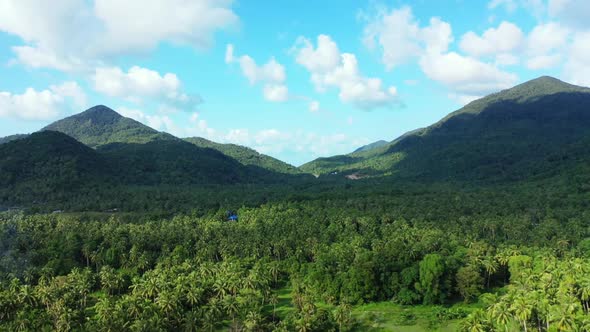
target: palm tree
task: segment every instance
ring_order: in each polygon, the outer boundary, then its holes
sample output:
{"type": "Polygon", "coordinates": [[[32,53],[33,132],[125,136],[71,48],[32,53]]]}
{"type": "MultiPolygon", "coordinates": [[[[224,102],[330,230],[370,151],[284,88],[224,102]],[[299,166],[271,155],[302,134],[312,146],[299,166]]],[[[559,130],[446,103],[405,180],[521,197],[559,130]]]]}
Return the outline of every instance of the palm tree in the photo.
{"type": "Polygon", "coordinates": [[[176,309],[178,305],[178,300],[176,297],[176,295],[169,291],[164,291],[166,292],[161,292],[156,299],[156,303],[161,310],[169,316],[172,316],[175,312],[176,309]]]}
{"type": "Polygon", "coordinates": [[[195,306],[200,300],[203,293],[203,289],[199,288],[194,285],[192,285],[187,288],[184,295],[187,302],[190,306],[195,306]]]}
{"type": "Polygon", "coordinates": [[[481,263],[483,267],[486,272],[486,282],[487,288],[489,288],[490,278],[491,280],[491,275],[495,273],[498,269],[498,265],[494,258],[489,256],[485,256],[482,260],[481,263]]]}
{"type": "Polygon", "coordinates": [[[579,304],[575,302],[574,303],[575,299],[569,299],[569,301],[566,299],[564,303],[558,306],[554,306],[552,314],[553,321],[557,326],[558,331],[572,331],[576,330],[577,326],[576,317],[576,313],[578,309],[579,304]]]}
{"type": "Polygon", "coordinates": [[[511,309],[514,313],[515,317],[520,321],[523,326],[524,331],[527,332],[527,324],[528,320],[531,316],[532,312],[532,309],[530,305],[527,300],[524,296],[521,296],[516,298],[516,299],[512,305],[511,309]]]}
{"type": "Polygon", "coordinates": [[[503,301],[498,301],[489,308],[489,312],[490,320],[493,321],[494,325],[505,331],[508,331],[509,326],[512,319],[508,305],[503,301]]]}
{"type": "Polygon", "coordinates": [[[231,318],[232,320],[232,328],[236,328],[236,316],[239,312],[240,308],[237,300],[236,297],[232,296],[227,296],[223,301],[223,305],[226,312],[231,318]]]}
{"type": "Polygon", "coordinates": [[[18,295],[18,301],[31,307],[32,307],[36,306],[37,302],[37,298],[35,293],[33,287],[29,285],[23,285],[22,287],[21,285],[18,295]]]}
{"type": "Polygon", "coordinates": [[[262,318],[259,312],[249,311],[246,316],[245,320],[244,321],[244,326],[247,332],[248,331],[259,331],[260,329],[260,325],[262,321],[262,318]]]}
{"type": "Polygon", "coordinates": [[[276,317],[276,306],[279,302],[279,299],[277,294],[275,293],[273,293],[270,295],[269,302],[273,307],[273,321],[275,321],[276,317]]]}
{"type": "Polygon", "coordinates": [[[480,308],[469,315],[466,319],[462,321],[461,326],[461,330],[465,332],[486,332],[486,327],[487,323],[485,317],[485,313],[480,308]]]}
{"type": "Polygon", "coordinates": [[[277,283],[280,272],[280,270],[278,262],[274,261],[270,263],[268,268],[271,276],[272,277],[273,285],[276,285],[277,283]]]}
{"type": "Polygon", "coordinates": [[[588,313],[590,309],[589,303],[590,299],[590,278],[586,276],[581,280],[580,281],[578,287],[578,295],[582,301],[583,305],[583,308],[586,313],[588,313]]]}

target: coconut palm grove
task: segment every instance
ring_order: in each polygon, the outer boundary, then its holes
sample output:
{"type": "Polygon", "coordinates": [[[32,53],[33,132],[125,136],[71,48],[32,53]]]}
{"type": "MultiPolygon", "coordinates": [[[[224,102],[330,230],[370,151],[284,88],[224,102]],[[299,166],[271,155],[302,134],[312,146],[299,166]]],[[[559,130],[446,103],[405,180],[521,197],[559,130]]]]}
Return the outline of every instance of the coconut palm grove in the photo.
{"type": "Polygon", "coordinates": [[[430,1],[332,2],[318,3],[219,1],[0,0],[0,63],[0,124],[0,331],[301,331],[398,331],[533,332],[590,331],[590,60],[589,6],[582,0],[448,2],[448,8],[430,1]],[[264,65],[254,60],[270,56],[264,65]]]}

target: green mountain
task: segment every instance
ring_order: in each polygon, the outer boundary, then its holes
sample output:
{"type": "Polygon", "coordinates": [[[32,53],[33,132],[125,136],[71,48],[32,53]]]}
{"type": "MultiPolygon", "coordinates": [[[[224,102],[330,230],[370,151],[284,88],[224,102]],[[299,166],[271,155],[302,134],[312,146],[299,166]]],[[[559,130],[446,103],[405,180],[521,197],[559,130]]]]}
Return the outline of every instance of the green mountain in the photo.
{"type": "Polygon", "coordinates": [[[236,160],[245,165],[257,166],[258,167],[276,172],[290,174],[297,174],[301,173],[299,169],[289,164],[269,156],[259,153],[253,149],[235,144],[222,144],[210,141],[200,137],[191,137],[189,138],[185,138],[184,140],[202,148],[208,148],[216,150],[236,160]]]}
{"type": "Polygon", "coordinates": [[[572,168],[590,158],[590,89],[571,85],[550,77],[542,77],[477,100],[450,114],[434,125],[408,133],[384,146],[366,151],[357,152],[346,155],[318,159],[300,167],[304,171],[317,174],[337,173],[347,175],[354,174],[358,177],[392,175],[396,177],[426,181],[439,180],[481,181],[503,181],[555,175],[561,170],[572,168]]]}
{"type": "Polygon", "coordinates": [[[137,185],[163,185],[220,184],[251,183],[262,182],[273,178],[274,174],[261,169],[244,166],[237,161],[213,149],[201,148],[179,139],[154,141],[141,144],[135,143],[115,143],[99,147],[97,151],[111,161],[111,166],[115,171],[119,180],[123,183],[137,185]]]}
{"type": "Polygon", "coordinates": [[[16,135],[12,135],[4,137],[0,137],[0,144],[6,143],[11,141],[24,138],[28,136],[29,135],[23,134],[14,134],[16,135]]]}
{"type": "Polygon", "coordinates": [[[71,116],[55,122],[41,129],[62,132],[91,147],[95,147],[111,143],[144,143],[154,141],[173,139],[174,137],[166,133],[159,132],[132,119],[124,117],[106,106],[100,105],[91,108],[81,113],[71,116]]]}
{"type": "Polygon", "coordinates": [[[63,133],[49,131],[34,133],[25,138],[11,141],[0,146],[0,201],[7,201],[12,202],[25,200],[36,202],[45,200],[47,196],[62,197],[72,190],[83,185],[89,185],[105,178],[105,170],[109,169],[107,161],[95,151],[63,133]]]}
{"type": "MultiPolygon", "coordinates": [[[[200,149],[191,149],[179,143],[180,139],[169,134],[157,131],[132,119],[124,117],[106,106],[98,105],[78,114],[62,119],[47,126],[41,130],[48,130],[62,132],[93,148],[97,148],[114,143],[123,143],[123,145],[115,145],[127,152],[140,153],[147,156],[149,148],[155,149],[154,154],[167,151],[159,151],[160,147],[175,147],[171,149],[180,153],[197,153],[196,160],[213,153],[205,149],[212,149],[239,161],[244,166],[251,166],[251,171],[260,168],[275,172],[289,174],[297,174],[301,172],[295,167],[271,157],[259,153],[251,149],[233,144],[220,144],[196,137],[184,139],[200,149]],[[137,144],[145,143],[151,143],[140,148],[137,144]],[[178,143],[166,143],[161,141],[171,141],[178,143]],[[152,142],[161,142],[157,144],[152,142]]],[[[113,151],[114,147],[109,147],[107,151],[113,151]]],[[[225,170],[225,174],[232,173],[225,170]]],[[[259,169],[254,173],[260,173],[259,169]]],[[[169,152],[164,154],[170,156],[169,152]]],[[[220,157],[217,153],[216,158],[220,157]]]]}
{"type": "Polygon", "coordinates": [[[155,198],[153,205],[162,207],[172,205],[197,206],[205,201],[217,204],[229,198],[215,196],[204,197],[204,192],[215,190],[210,186],[239,186],[281,184],[291,182],[291,175],[274,172],[252,165],[245,165],[212,148],[203,148],[176,138],[152,141],[144,143],[113,143],[99,146],[94,149],[61,132],[45,130],[0,145],[0,206],[36,206],[42,210],[78,208],[96,210],[98,205],[103,209],[124,204],[131,209],[151,209],[143,206],[155,198]],[[193,202],[176,202],[179,198],[186,201],[190,196],[193,202]]]}
{"type": "Polygon", "coordinates": [[[353,152],[354,153],[362,152],[372,150],[389,144],[390,143],[384,140],[380,140],[375,142],[374,142],[364,146],[360,147],[353,152]]]}

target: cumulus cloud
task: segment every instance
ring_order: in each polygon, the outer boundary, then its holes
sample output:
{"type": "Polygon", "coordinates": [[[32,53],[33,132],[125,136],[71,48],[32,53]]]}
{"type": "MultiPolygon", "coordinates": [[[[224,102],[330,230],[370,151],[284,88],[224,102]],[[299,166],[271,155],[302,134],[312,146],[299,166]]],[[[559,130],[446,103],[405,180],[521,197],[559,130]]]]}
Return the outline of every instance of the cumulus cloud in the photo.
{"type": "Polygon", "coordinates": [[[564,46],[567,42],[569,30],[556,22],[550,22],[548,23],[542,24],[535,26],[528,36],[527,45],[527,51],[533,54],[537,55],[549,53],[564,46]]]}
{"type": "Polygon", "coordinates": [[[528,58],[526,65],[530,69],[534,70],[551,68],[559,64],[563,56],[561,54],[568,42],[571,31],[560,24],[556,22],[550,22],[536,25],[528,36],[526,46],[526,54],[528,58]]]}
{"type": "Polygon", "coordinates": [[[565,65],[564,72],[565,78],[572,83],[585,86],[590,86],[590,31],[585,32],[576,33],[568,50],[568,60],[565,65]]]}
{"type": "Polygon", "coordinates": [[[209,0],[131,0],[122,2],[114,0],[59,0],[49,1],[23,0],[5,0],[0,3],[0,30],[20,37],[26,44],[13,48],[19,62],[32,67],[45,67],[68,71],[77,69],[84,64],[80,62],[79,58],[89,62],[115,55],[149,51],[162,42],[168,42],[191,45],[198,48],[204,48],[209,46],[216,31],[227,29],[237,24],[238,18],[231,8],[232,0],[213,1],[209,0]]]}
{"type": "Polygon", "coordinates": [[[129,101],[140,102],[144,98],[149,98],[170,103],[177,106],[191,109],[200,102],[200,98],[196,96],[190,96],[183,92],[182,93],[181,82],[175,74],[171,73],[167,73],[162,75],[156,71],[136,66],[132,66],[126,73],[120,67],[102,67],[96,68],[94,73],[91,78],[96,90],[108,96],[124,98],[129,101]]]}
{"type": "MultiPolygon", "coordinates": [[[[373,17],[368,18],[368,24],[365,30],[365,39],[379,44],[385,66],[390,69],[404,61],[417,61],[422,71],[431,79],[441,83],[448,88],[453,99],[463,103],[510,86],[517,82],[517,76],[504,71],[497,67],[500,63],[515,61],[508,55],[504,55],[498,58],[495,63],[488,63],[471,56],[448,51],[450,43],[454,40],[450,24],[438,18],[431,18],[428,25],[421,27],[419,23],[413,16],[410,7],[388,10],[382,9],[373,17]]],[[[506,23],[500,25],[498,29],[489,30],[481,37],[474,34],[469,34],[462,40],[462,48],[466,49],[475,54],[490,54],[494,52],[505,52],[514,48],[518,44],[514,41],[522,40],[522,32],[515,26],[506,23]],[[502,45],[490,45],[507,32],[516,36],[510,42],[502,41],[502,45]]]]}
{"type": "Polygon", "coordinates": [[[397,89],[392,86],[384,88],[381,79],[364,77],[360,72],[356,55],[349,53],[340,53],[337,45],[328,35],[319,35],[317,39],[317,46],[316,48],[308,38],[299,37],[293,51],[297,62],[308,70],[311,75],[311,80],[318,92],[324,92],[331,87],[339,90],[339,98],[344,102],[349,103],[359,108],[368,110],[380,107],[388,107],[398,102],[397,89]]]}
{"type": "Polygon", "coordinates": [[[249,55],[235,56],[234,53],[234,47],[231,43],[226,46],[225,62],[229,64],[234,63],[238,63],[244,76],[248,79],[249,83],[253,85],[259,83],[263,83],[263,95],[266,100],[274,102],[282,102],[289,99],[288,87],[285,85],[286,77],[285,67],[272,58],[266,63],[259,66],[249,55]]]}
{"type": "Polygon", "coordinates": [[[460,47],[462,51],[472,56],[478,57],[485,56],[504,54],[514,51],[522,45],[524,39],[524,35],[522,31],[519,27],[512,23],[503,21],[497,28],[492,28],[488,29],[480,36],[471,31],[463,35],[460,42],[460,47]]]}
{"type": "Polygon", "coordinates": [[[443,53],[445,54],[436,53],[428,54],[422,57],[420,61],[421,68],[428,77],[445,85],[454,91],[450,94],[462,103],[476,99],[491,92],[495,92],[513,85],[517,82],[518,78],[516,75],[505,72],[499,69],[493,65],[482,62],[470,57],[463,56],[455,52],[443,53]]]}
{"type": "Polygon", "coordinates": [[[405,7],[388,12],[384,10],[379,10],[375,17],[371,18],[364,30],[363,42],[370,49],[375,49],[378,45],[382,52],[382,62],[386,65],[387,69],[392,69],[396,66],[405,62],[421,53],[421,47],[419,43],[420,28],[414,18],[410,7],[404,6],[405,7]]]}
{"type": "Polygon", "coordinates": [[[561,53],[568,41],[570,30],[557,22],[547,22],[536,25],[526,36],[519,27],[512,23],[503,22],[496,28],[491,28],[487,30],[480,36],[471,31],[463,35],[460,44],[461,50],[471,56],[476,58],[495,57],[495,65],[514,65],[520,62],[520,58],[524,59],[525,64],[528,69],[537,70],[552,68],[559,64],[563,58],[561,53]]]}
{"type": "Polygon", "coordinates": [[[442,52],[446,51],[453,38],[450,32],[450,25],[435,17],[430,19],[430,25],[423,28],[421,28],[414,17],[410,7],[405,6],[398,9],[387,10],[382,8],[372,17],[367,17],[367,24],[364,30],[363,40],[366,46],[372,50],[376,49],[378,45],[382,55],[382,61],[388,70],[390,70],[399,65],[409,61],[423,54],[425,48],[432,52],[442,52]]]}
{"type": "Polygon", "coordinates": [[[80,86],[75,82],[66,82],[60,85],[52,85],[47,89],[39,91],[33,88],[27,88],[23,94],[15,94],[8,92],[0,92],[0,117],[8,117],[19,118],[25,120],[45,120],[54,118],[68,109],[73,105],[80,107],[86,106],[86,96],[80,86]]]}

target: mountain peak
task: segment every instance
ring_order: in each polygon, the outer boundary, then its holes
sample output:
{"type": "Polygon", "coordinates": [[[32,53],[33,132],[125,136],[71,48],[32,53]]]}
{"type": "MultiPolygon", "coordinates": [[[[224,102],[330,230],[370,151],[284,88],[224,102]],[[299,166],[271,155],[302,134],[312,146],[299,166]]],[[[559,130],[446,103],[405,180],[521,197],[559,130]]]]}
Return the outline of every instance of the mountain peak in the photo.
{"type": "Polygon", "coordinates": [[[353,153],[355,153],[367,151],[375,149],[386,145],[390,143],[384,140],[380,140],[375,142],[374,142],[360,147],[353,151],[353,153]]]}
{"type": "Polygon", "coordinates": [[[83,112],[63,119],[53,123],[42,129],[62,132],[91,147],[96,147],[102,145],[113,143],[143,143],[156,140],[169,139],[174,139],[171,135],[159,132],[132,119],[124,117],[107,106],[101,105],[97,105],[83,112]]]}
{"type": "Polygon", "coordinates": [[[504,90],[481,99],[483,101],[495,101],[499,99],[504,100],[515,100],[519,102],[523,102],[538,98],[538,97],[550,95],[558,93],[573,93],[577,92],[586,93],[590,92],[589,88],[578,86],[564,82],[556,78],[549,76],[542,76],[515,86],[509,89],[504,90]]]}
{"type": "Polygon", "coordinates": [[[508,89],[497,92],[476,100],[466,105],[462,108],[446,116],[438,124],[443,123],[450,118],[456,115],[464,113],[469,113],[476,114],[481,112],[491,105],[499,102],[512,101],[520,104],[534,101],[547,96],[559,94],[578,93],[590,93],[590,88],[578,86],[564,82],[556,78],[549,76],[542,76],[525,82],[508,89]]]}
{"type": "Polygon", "coordinates": [[[505,91],[515,91],[527,95],[545,95],[557,93],[561,92],[565,92],[590,91],[589,89],[564,82],[556,78],[549,76],[542,76],[535,79],[530,80],[505,91]]]}
{"type": "Polygon", "coordinates": [[[120,114],[108,107],[103,105],[97,105],[90,108],[85,111],[74,116],[79,119],[86,119],[96,123],[112,123],[122,118],[120,114]]]}

